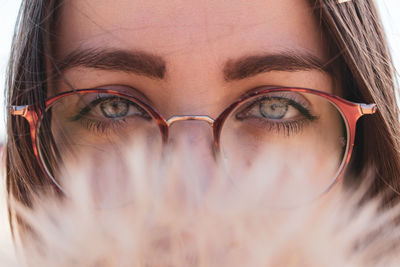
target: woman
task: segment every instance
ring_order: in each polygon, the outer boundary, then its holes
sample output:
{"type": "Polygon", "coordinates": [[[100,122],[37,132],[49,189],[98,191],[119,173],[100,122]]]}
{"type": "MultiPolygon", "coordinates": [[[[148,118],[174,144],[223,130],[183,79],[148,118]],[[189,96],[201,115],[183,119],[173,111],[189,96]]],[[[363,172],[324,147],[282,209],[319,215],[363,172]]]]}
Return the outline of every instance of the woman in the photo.
{"type": "MultiPolygon", "coordinates": [[[[7,165],[7,188],[9,195],[29,206],[34,195],[57,188],[63,190],[57,177],[55,163],[82,152],[77,138],[83,138],[83,144],[92,147],[102,146],[111,139],[119,144],[133,128],[110,132],[101,124],[85,119],[86,130],[71,128],[67,123],[76,122],[96,108],[103,116],[118,122],[127,114],[139,116],[145,121],[152,122],[145,134],[157,145],[183,134],[193,139],[193,150],[201,156],[206,167],[213,164],[215,148],[210,149],[212,141],[228,160],[228,168],[237,168],[231,172],[239,172],[253,161],[255,152],[263,143],[253,128],[243,142],[236,142],[246,131],[235,131],[235,123],[245,119],[266,116],[274,122],[267,127],[273,134],[276,155],[282,152],[282,148],[291,148],[292,162],[301,159],[304,151],[322,160],[323,166],[315,176],[328,172],[330,180],[318,185],[319,194],[343,176],[344,186],[358,186],[366,174],[371,175],[374,181],[369,195],[383,195],[386,207],[396,200],[399,184],[399,124],[393,77],[393,68],[383,32],[373,1],[299,0],[269,1],[208,1],[200,3],[196,1],[122,1],[117,3],[92,1],[24,1],[17,28],[9,70],[7,103],[10,108],[8,116],[7,165]],[[336,99],[333,94],[356,103],[376,104],[377,112],[358,120],[353,154],[349,163],[353,133],[348,120],[354,110],[346,115],[346,108],[352,105],[336,99]],[[86,97],[90,108],[80,107],[78,115],[62,117],[69,108],[86,97]],[[56,101],[63,109],[44,100],[57,94],[71,92],[75,102],[68,96],[56,101]],[[193,119],[214,125],[214,135],[201,123],[186,127],[182,120],[193,119]],[[36,111],[30,114],[30,126],[20,115],[24,115],[24,105],[36,105],[36,111]],[[313,113],[306,106],[318,106],[329,107],[330,113],[313,113]],[[322,121],[324,117],[328,118],[324,127],[302,128],[322,121]],[[305,138],[287,142],[292,132],[305,138]],[[94,106],[92,98],[100,95],[103,99],[94,106]],[[283,125],[276,122],[284,120],[287,116],[291,117],[283,125]],[[257,102],[259,109],[253,109],[254,98],[257,102]],[[92,91],[75,92],[81,89],[96,89],[92,91]],[[39,114],[39,121],[34,122],[35,114],[39,114]],[[333,160],[325,155],[334,155],[333,160]],[[169,126],[169,137],[165,134],[169,126]]],[[[357,109],[366,108],[359,115],[376,112],[373,105],[358,105],[357,109]]],[[[317,163],[305,175],[314,174],[317,163]]],[[[281,155],[276,162],[281,163],[286,155],[281,155]]]]}

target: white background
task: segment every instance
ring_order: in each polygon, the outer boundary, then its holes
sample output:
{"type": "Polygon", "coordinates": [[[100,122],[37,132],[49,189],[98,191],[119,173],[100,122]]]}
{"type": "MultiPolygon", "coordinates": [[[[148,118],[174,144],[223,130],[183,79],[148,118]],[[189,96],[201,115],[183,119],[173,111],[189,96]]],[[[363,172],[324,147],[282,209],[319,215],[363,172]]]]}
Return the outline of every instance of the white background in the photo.
{"type": "MultiPolygon", "coordinates": [[[[4,140],[5,136],[5,121],[4,112],[5,108],[4,99],[4,92],[5,74],[9,53],[14,24],[17,16],[20,0],[0,0],[0,68],[0,101],[1,105],[0,114],[0,142],[4,140]]],[[[376,1],[381,12],[383,21],[385,26],[389,42],[397,69],[400,70],[400,0],[376,0],[376,1]]]]}

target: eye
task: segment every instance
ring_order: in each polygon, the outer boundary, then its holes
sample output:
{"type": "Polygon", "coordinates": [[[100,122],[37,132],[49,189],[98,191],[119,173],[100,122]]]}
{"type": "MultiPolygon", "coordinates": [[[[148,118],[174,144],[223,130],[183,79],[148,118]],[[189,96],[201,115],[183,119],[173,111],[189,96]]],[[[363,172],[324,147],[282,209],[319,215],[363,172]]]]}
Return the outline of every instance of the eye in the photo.
{"type": "Polygon", "coordinates": [[[262,130],[265,135],[278,134],[282,133],[289,136],[300,132],[312,122],[317,120],[318,116],[314,115],[315,109],[314,104],[303,95],[295,92],[269,92],[263,95],[248,99],[242,103],[237,107],[237,111],[233,113],[236,123],[237,123],[235,127],[239,127],[253,133],[258,132],[262,130]]]}
{"type": "Polygon", "coordinates": [[[111,99],[107,99],[100,103],[99,107],[102,113],[106,118],[110,118],[114,119],[121,118],[125,117],[129,115],[140,115],[143,113],[136,107],[131,104],[126,100],[117,98],[113,98],[111,99]]]}
{"type": "Polygon", "coordinates": [[[92,119],[105,120],[119,120],[124,119],[130,117],[140,117],[150,121],[151,116],[142,108],[137,104],[127,99],[116,96],[104,96],[98,95],[96,99],[87,104],[85,107],[80,110],[76,119],[78,119],[82,117],[86,117],[92,119]]]}
{"type": "Polygon", "coordinates": [[[258,106],[259,111],[258,111],[263,117],[276,120],[277,119],[289,118],[298,115],[298,111],[291,106],[289,104],[287,100],[279,98],[269,98],[271,99],[266,99],[260,102],[258,106]]]}
{"type": "Polygon", "coordinates": [[[253,118],[265,119],[273,121],[285,121],[296,120],[302,118],[307,118],[312,119],[310,112],[304,105],[299,103],[292,99],[286,97],[274,96],[265,96],[255,100],[243,108],[235,115],[238,120],[253,118]]]}

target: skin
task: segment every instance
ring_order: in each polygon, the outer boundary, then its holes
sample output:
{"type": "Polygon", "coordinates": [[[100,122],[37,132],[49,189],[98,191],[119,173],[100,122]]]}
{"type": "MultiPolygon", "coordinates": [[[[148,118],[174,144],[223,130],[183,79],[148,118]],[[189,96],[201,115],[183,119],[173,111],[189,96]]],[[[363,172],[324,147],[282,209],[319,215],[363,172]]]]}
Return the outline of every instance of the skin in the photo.
{"type": "MultiPolygon", "coordinates": [[[[78,66],[62,68],[62,76],[55,80],[49,96],[61,91],[70,91],[71,87],[80,89],[93,88],[117,88],[128,91],[152,106],[166,118],[176,115],[208,115],[215,118],[231,103],[248,91],[260,86],[304,87],[331,93],[340,92],[340,88],[335,87],[335,81],[329,73],[320,69],[272,70],[250,75],[242,79],[227,79],[224,72],[229,64],[249,56],[262,56],[275,55],[289,52],[293,55],[311,55],[323,65],[333,58],[326,49],[325,39],[311,8],[306,0],[255,0],[243,1],[205,0],[199,1],[189,0],[151,1],[121,0],[116,2],[101,0],[67,0],[62,7],[56,33],[55,56],[57,62],[63,62],[68,55],[77,50],[93,49],[97,51],[106,50],[122,50],[126,52],[138,52],[155,56],[165,62],[165,72],[162,78],[149,77],[143,74],[115,69],[104,69],[91,66],[78,66]],[[131,88],[138,90],[131,92],[131,88]]],[[[191,141],[192,150],[202,158],[205,165],[214,164],[212,153],[212,133],[207,123],[199,122],[178,122],[171,127],[170,137],[172,142],[179,136],[184,136],[191,141]]]]}

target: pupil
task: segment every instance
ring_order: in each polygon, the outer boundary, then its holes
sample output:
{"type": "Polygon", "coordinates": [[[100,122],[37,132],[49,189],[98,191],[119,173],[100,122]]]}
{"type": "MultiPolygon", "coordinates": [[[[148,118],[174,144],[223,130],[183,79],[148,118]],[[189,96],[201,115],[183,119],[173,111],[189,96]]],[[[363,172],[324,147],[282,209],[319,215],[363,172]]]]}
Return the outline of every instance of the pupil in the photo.
{"type": "Polygon", "coordinates": [[[267,101],[263,101],[260,105],[260,112],[265,118],[274,119],[282,119],[285,115],[286,114],[288,109],[288,105],[286,101],[278,100],[265,100],[267,101]]]}
{"type": "Polygon", "coordinates": [[[127,103],[119,100],[110,100],[102,103],[101,103],[100,107],[103,114],[108,118],[117,118],[126,116],[128,112],[129,107],[127,103]]]}

